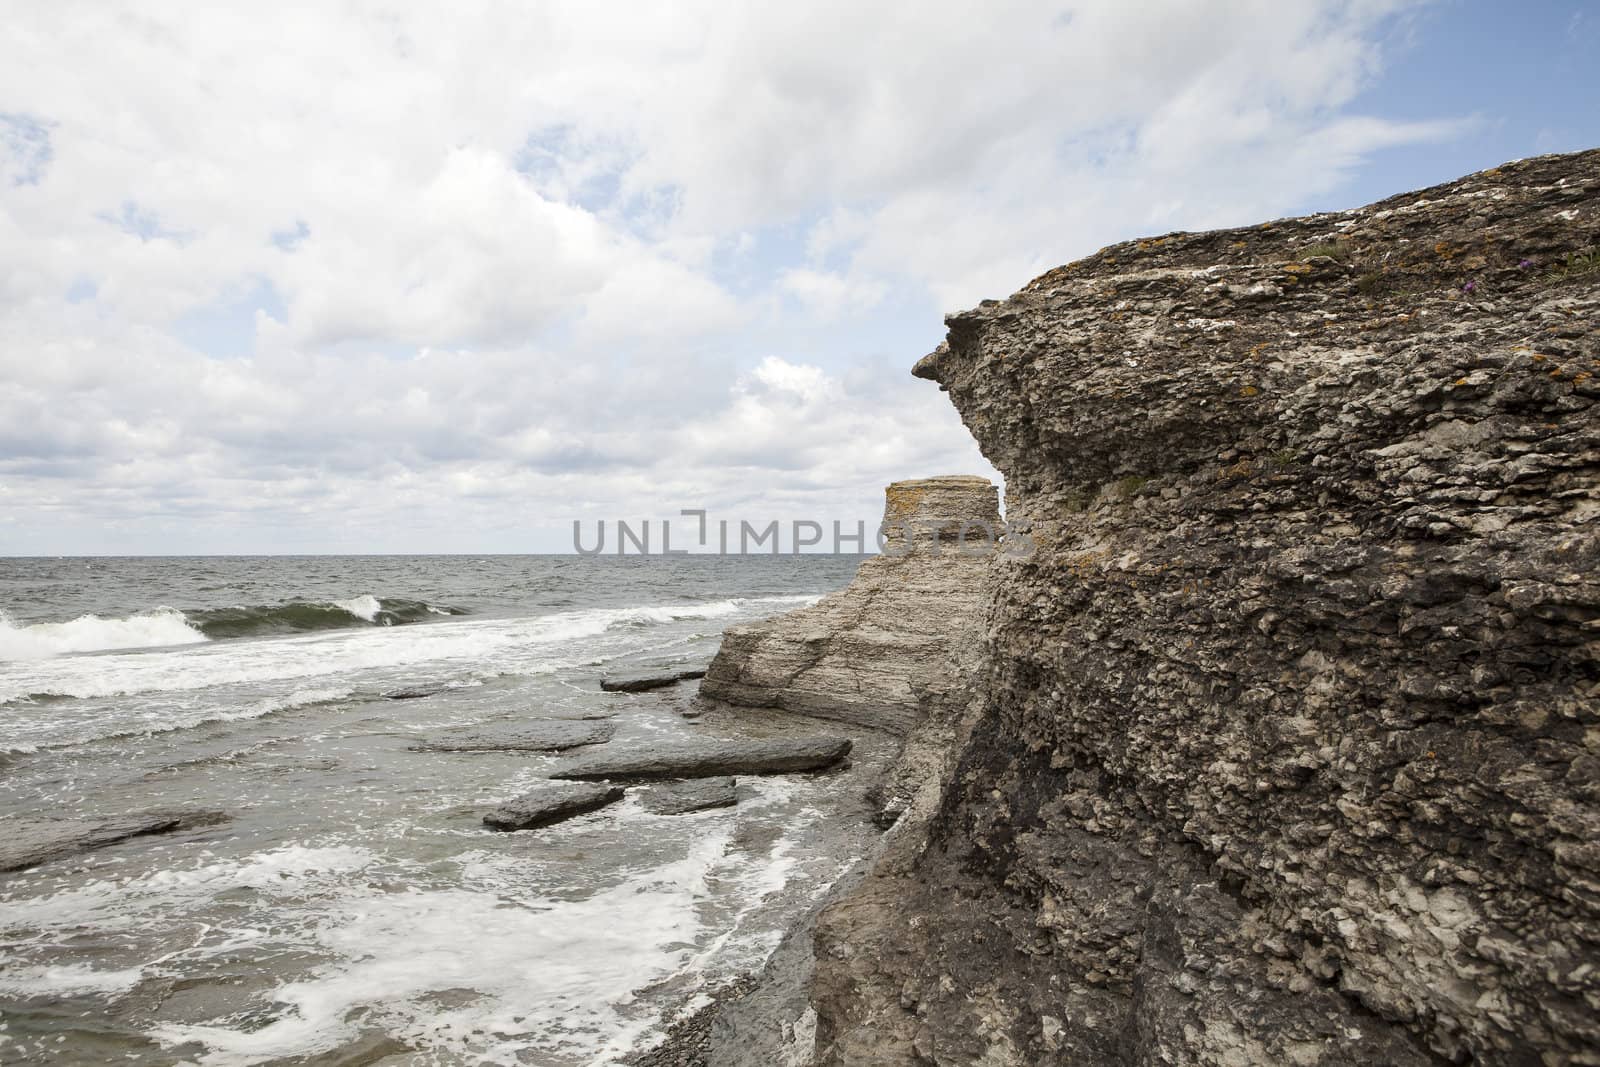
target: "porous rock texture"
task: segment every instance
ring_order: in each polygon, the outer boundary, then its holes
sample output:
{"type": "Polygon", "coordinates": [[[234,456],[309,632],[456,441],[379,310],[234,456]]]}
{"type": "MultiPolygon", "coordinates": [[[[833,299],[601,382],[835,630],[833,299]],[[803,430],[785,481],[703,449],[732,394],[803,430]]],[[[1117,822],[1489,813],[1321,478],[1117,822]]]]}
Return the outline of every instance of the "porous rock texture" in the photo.
{"type": "Polygon", "coordinates": [[[944,387],[1007,486],[1008,515],[1035,551],[996,557],[978,711],[936,814],[914,833],[898,833],[874,871],[819,918],[813,991],[818,1061],[830,1064],[1600,1064],[1600,247],[1600,152],[1522,161],[1353,211],[1121,244],[1040,277],[1011,298],[948,318],[948,340],[915,368],[944,387]]]}
{"type": "Polygon", "coordinates": [[[918,722],[928,691],[950,685],[952,655],[975,655],[984,599],[983,578],[1001,530],[996,486],[976,476],[945,476],[892,483],[886,490],[884,553],[864,561],[849,586],[810,607],[756,623],[728,628],[699,690],[702,697],[740,706],[767,707],[904,734],[918,722]]]}

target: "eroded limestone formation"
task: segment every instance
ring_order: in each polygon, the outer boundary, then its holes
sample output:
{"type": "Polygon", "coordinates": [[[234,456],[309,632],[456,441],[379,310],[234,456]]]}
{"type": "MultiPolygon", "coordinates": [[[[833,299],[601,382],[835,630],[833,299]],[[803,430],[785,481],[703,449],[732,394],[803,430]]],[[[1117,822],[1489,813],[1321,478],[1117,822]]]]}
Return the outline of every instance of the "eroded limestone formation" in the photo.
{"type": "MultiPolygon", "coordinates": [[[[997,557],[975,725],[935,818],[896,839],[871,876],[822,915],[816,941],[816,1056],[827,1064],[1597,1064],[1600,1053],[1600,152],[1523,161],[1354,211],[1121,244],[1040,277],[1010,299],[950,317],[948,341],[916,368],[944,387],[1007,485],[1008,516],[1038,544],[1032,557],[997,557]]],[[[812,639],[836,664],[813,680],[813,659],[793,656],[806,695],[867,680],[830,646],[820,617],[812,639]]]]}
{"type": "Polygon", "coordinates": [[[768,707],[904,734],[912,728],[930,691],[947,688],[958,673],[952,659],[975,661],[988,562],[1001,535],[997,488],[986,479],[969,476],[948,476],[893,483],[886,489],[885,552],[864,561],[849,586],[811,607],[752,624],[729,628],[699,690],[703,697],[741,706],[768,707]]]}

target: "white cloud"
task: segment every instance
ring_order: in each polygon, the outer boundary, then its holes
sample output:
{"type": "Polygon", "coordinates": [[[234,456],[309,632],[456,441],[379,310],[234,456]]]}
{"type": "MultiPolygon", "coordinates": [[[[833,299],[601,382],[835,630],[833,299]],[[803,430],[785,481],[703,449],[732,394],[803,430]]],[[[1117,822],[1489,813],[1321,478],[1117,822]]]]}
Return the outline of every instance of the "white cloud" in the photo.
{"type": "Polygon", "coordinates": [[[1010,292],[1033,274],[1114,238],[1275,215],[1337,187],[1377,149],[1454,136],[1454,119],[1400,121],[1351,109],[1385,59],[1379,41],[1398,2],[1146,6],[1117,2],[715,4],[603,6],[569,0],[520,9],[468,4],[424,12],[365,0],[334,6],[67,4],[19,0],[0,36],[0,485],[11,518],[0,550],[45,551],[71,537],[103,547],[234,547],[253,530],[298,528],[311,548],[335,525],[420,538],[394,548],[452,544],[476,528],[501,548],[581,507],[674,507],[686,500],[794,507],[868,501],[887,479],[982,467],[944,398],[904,374],[944,311],[1010,292]]]}
{"type": "Polygon", "coordinates": [[[795,267],[784,271],[777,277],[777,285],[798,301],[805,311],[826,321],[835,320],[847,311],[860,312],[869,310],[886,296],[886,286],[876,279],[859,277],[853,279],[837,272],[821,271],[804,267],[795,267]]]}

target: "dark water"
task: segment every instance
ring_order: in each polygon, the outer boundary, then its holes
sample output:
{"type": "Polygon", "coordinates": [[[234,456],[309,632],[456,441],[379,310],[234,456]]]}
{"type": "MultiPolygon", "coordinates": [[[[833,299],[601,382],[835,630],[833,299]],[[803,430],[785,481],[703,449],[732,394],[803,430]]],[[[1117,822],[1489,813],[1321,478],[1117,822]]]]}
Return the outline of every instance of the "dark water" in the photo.
{"type": "Polygon", "coordinates": [[[688,1003],[706,983],[760,963],[786,918],[824,887],[865,842],[838,836],[839,783],[825,778],[745,779],[737,809],[678,818],[648,815],[634,801],[542,831],[503,835],[481,829],[482,811],[537,781],[561,757],[502,753],[455,755],[411,751],[419,740],[453,727],[504,727],[532,719],[614,716],[617,747],[646,746],[702,728],[680,715],[693,690],[631,696],[599,693],[597,677],[617,666],[704,662],[725,626],[791,609],[847,583],[860,557],[377,557],[0,560],[0,819],[177,807],[225,810],[229,822],[167,838],[145,838],[0,879],[0,1063],[247,1064],[281,1062],[604,1064],[655,1033],[663,1012],[688,1003]],[[387,700],[399,688],[438,690],[425,700],[387,700]]]}

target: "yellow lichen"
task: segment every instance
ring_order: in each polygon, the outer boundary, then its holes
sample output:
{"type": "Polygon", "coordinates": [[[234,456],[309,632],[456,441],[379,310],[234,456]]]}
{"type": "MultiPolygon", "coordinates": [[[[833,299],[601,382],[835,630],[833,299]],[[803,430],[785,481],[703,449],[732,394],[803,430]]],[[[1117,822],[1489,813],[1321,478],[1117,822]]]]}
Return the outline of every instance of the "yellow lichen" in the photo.
{"type": "Polygon", "coordinates": [[[1260,390],[1256,387],[1252,385],[1246,385],[1239,390],[1241,397],[1253,397],[1259,394],[1260,390]]]}

